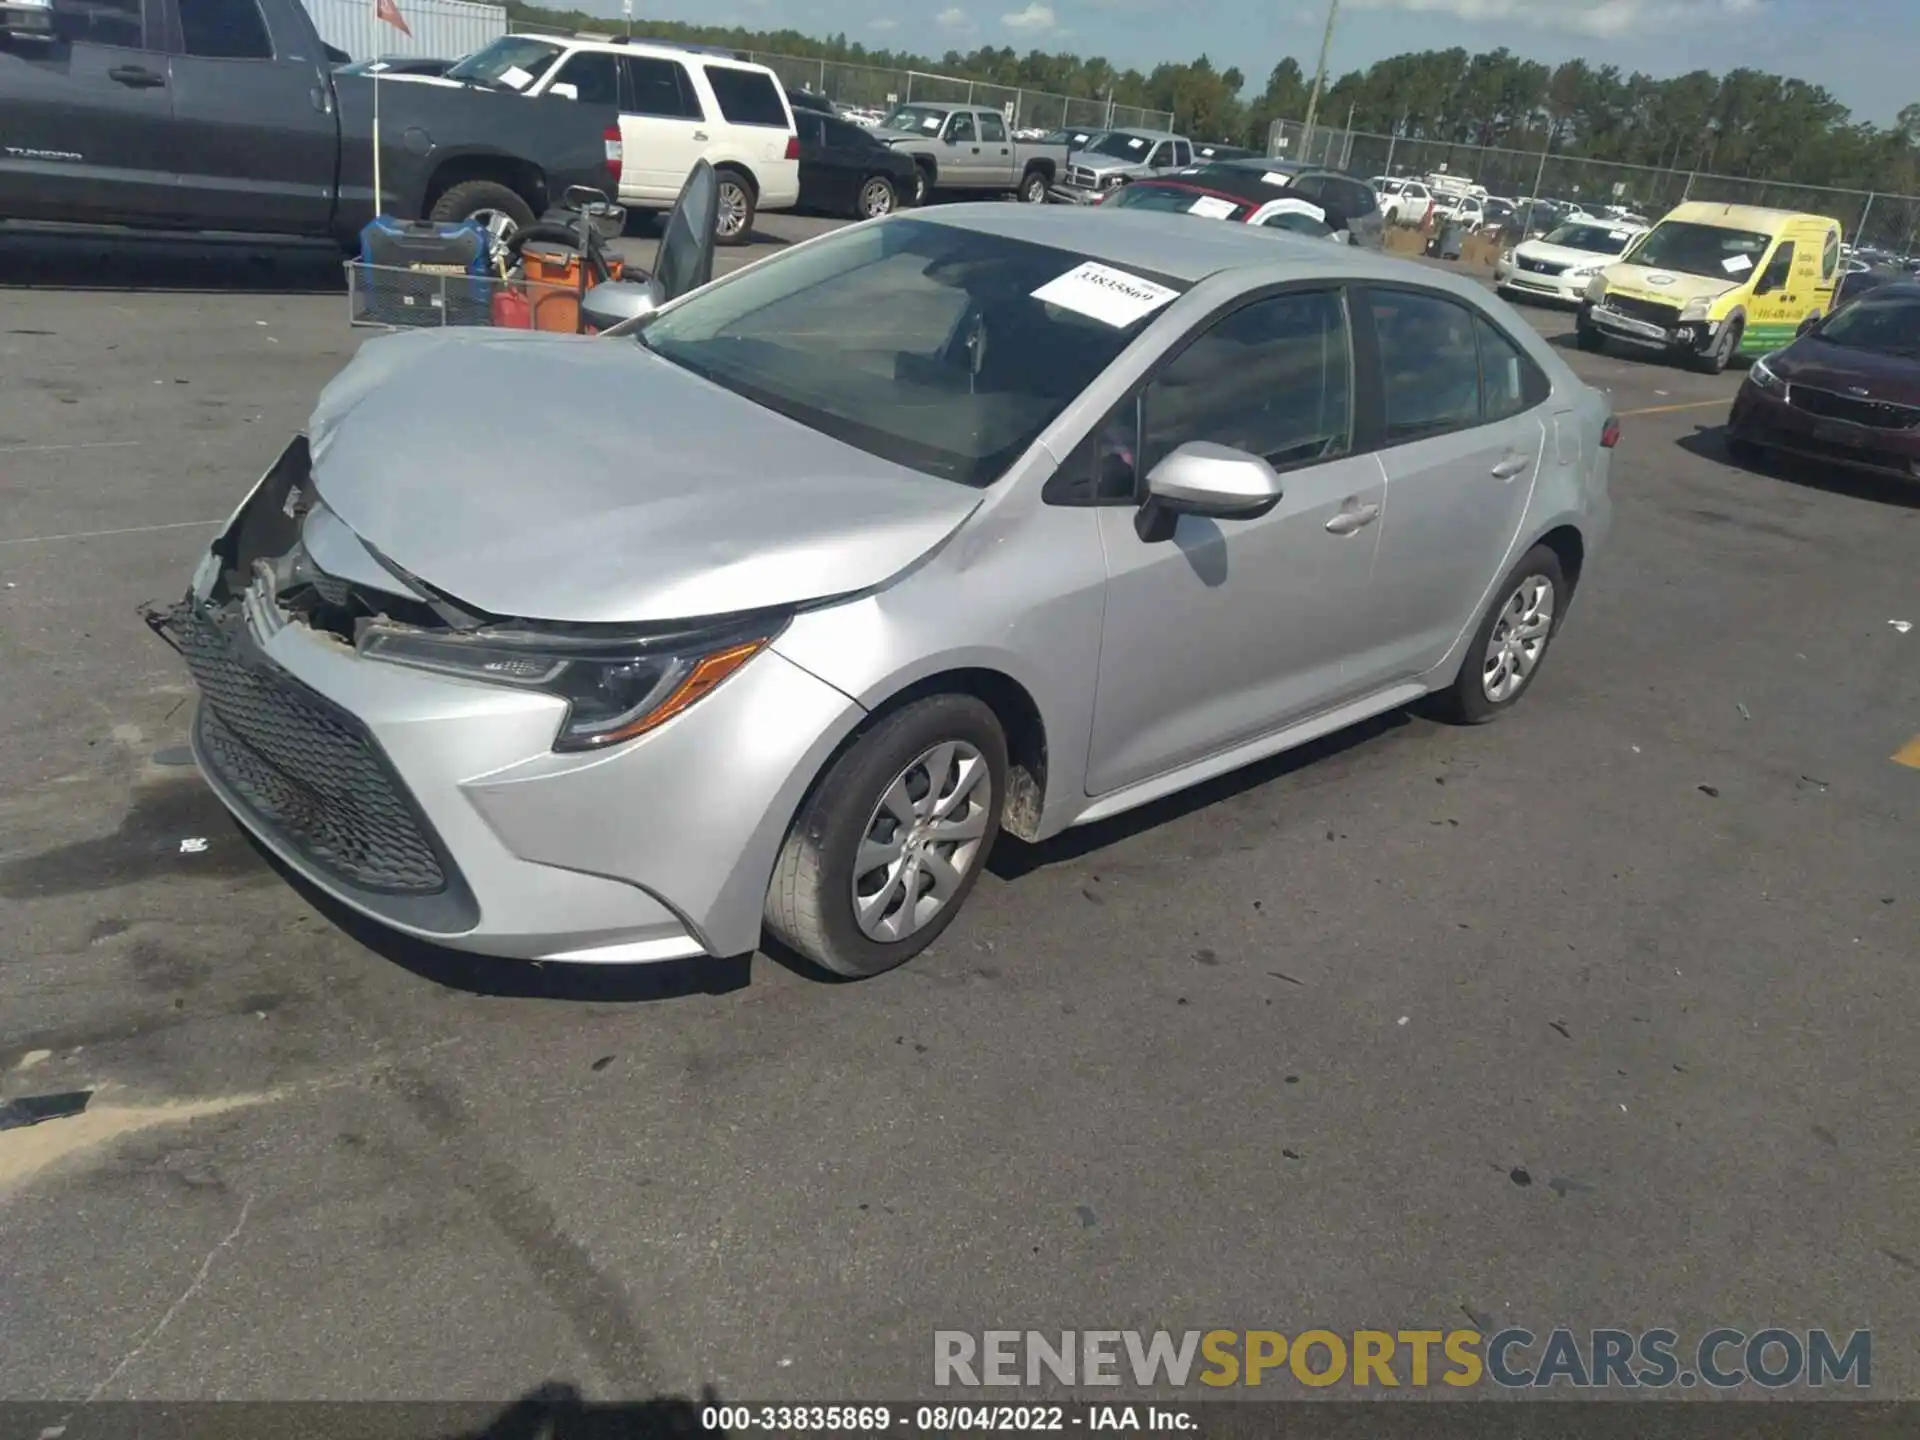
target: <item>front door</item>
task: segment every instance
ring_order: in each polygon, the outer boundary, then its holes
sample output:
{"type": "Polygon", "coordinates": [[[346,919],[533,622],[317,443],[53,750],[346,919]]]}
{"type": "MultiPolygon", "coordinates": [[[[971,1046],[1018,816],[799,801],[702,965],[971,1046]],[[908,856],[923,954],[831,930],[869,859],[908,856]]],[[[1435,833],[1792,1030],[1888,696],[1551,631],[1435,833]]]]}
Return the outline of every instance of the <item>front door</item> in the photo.
{"type": "Polygon", "coordinates": [[[711,141],[708,120],[688,69],[678,61],[651,56],[621,56],[626,90],[620,124],[624,149],[620,196],[623,201],[664,206],[673,203],[696,162],[704,157],[711,141]]]}
{"type": "Polygon", "coordinates": [[[112,0],[81,11],[62,11],[58,39],[0,44],[0,213],[18,219],[139,224],[165,220],[172,210],[177,185],[167,153],[171,103],[159,0],[143,13],[142,0],[112,0]]]}
{"type": "Polygon", "coordinates": [[[1793,239],[1780,239],[1763,265],[1746,303],[1746,322],[1740,347],[1744,353],[1761,354],[1788,345],[1794,338],[1800,322],[1816,302],[1818,254],[1802,254],[1793,239]]]}
{"type": "Polygon", "coordinates": [[[1372,289],[1360,303],[1373,326],[1384,406],[1381,460],[1387,476],[1386,501],[1372,604],[1380,626],[1374,644],[1354,661],[1364,680],[1385,685],[1425,673],[1443,659],[1503,572],[1529,503],[1545,447],[1548,381],[1519,346],[1462,303],[1426,291],[1372,289]]]}
{"type": "Polygon", "coordinates": [[[941,183],[970,188],[981,186],[987,182],[988,176],[974,114],[963,111],[951,114],[942,133],[942,139],[935,152],[937,172],[941,183]]]}
{"type": "Polygon", "coordinates": [[[1086,789],[1099,795],[1171,770],[1331,707],[1353,694],[1344,660],[1369,634],[1367,594],[1384,495],[1384,476],[1374,455],[1352,455],[1354,393],[1347,307],[1339,289],[1285,291],[1235,310],[1189,344],[1147,387],[1141,398],[1138,444],[1121,447],[1140,478],[1179,443],[1206,439],[1262,455],[1282,473],[1284,497],[1263,516],[1223,520],[1182,515],[1170,541],[1141,540],[1133,504],[1099,511],[1109,579],[1086,789]]]}
{"type": "Polygon", "coordinates": [[[208,229],[228,228],[298,235],[324,235],[332,221],[339,150],[339,130],[326,59],[299,36],[271,34],[256,0],[176,0],[177,50],[170,63],[173,98],[172,154],[180,180],[181,213],[208,229]]]}

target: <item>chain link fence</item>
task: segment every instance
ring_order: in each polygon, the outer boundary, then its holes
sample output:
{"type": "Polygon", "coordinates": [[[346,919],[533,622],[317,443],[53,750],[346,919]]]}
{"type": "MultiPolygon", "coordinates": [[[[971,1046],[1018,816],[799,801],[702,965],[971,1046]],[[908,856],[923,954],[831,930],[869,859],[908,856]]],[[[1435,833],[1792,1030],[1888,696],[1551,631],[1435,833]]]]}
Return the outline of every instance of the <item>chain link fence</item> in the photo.
{"type": "Polygon", "coordinates": [[[1172,118],[1168,112],[913,70],[898,70],[746,50],[744,56],[773,70],[787,86],[824,95],[844,108],[882,113],[896,104],[919,102],[991,106],[1004,111],[1013,127],[1048,130],[1067,127],[1170,129],[1172,118]]]}
{"type": "Polygon", "coordinates": [[[1357,175],[1409,177],[1445,173],[1485,187],[1491,194],[1517,200],[1526,197],[1577,203],[1586,207],[1619,206],[1652,220],[1686,200],[1754,205],[1829,216],[1840,221],[1849,242],[1909,256],[1920,241],[1920,197],[1795,184],[1786,182],[1608,162],[1530,151],[1404,138],[1319,126],[1309,135],[1299,121],[1276,120],[1269,129],[1268,156],[1319,165],[1357,175]]]}

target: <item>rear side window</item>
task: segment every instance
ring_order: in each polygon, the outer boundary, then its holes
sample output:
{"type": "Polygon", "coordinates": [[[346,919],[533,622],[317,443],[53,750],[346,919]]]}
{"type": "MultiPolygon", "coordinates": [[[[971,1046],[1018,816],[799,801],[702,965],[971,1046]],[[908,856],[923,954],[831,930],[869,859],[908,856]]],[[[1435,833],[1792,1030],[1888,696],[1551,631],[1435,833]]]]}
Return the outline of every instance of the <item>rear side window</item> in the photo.
{"type": "Polygon", "coordinates": [[[621,61],[626,66],[630,96],[631,113],[646,116],[697,120],[704,118],[702,106],[693,90],[691,77],[680,63],[655,57],[627,56],[621,61]]]}
{"type": "Polygon", "coordinates": [[[874,144],[867,132],[852,123],[830,117],[820,117],[823,137],[826,143],[836,148],[847,149],[857,149],[868,148],[874,144]]]}
{"type": "Polygon", "coordinates": [[[1192,156],[1188,142],[1182,141],[1175,141],[1173,147],[1173,164],[1177,166],[1185,166],[1192,163],[1192,156]]]}
{"type": "Polygon", "coordinates": [[[83,19],[86,29],[74,32],[73,39],[97,45],[137,49],[144,48],[144,31],[141,0],[107,0],[107,3],[70,9],[66,13],[68,25],[83,19]]]}
{"type": "Polygon", "coordinates": [[[1008,139],[1004,123],[999,115],[983,114],[980,117],[980,137],[983,142],[1004,142],[1008,139]]]}
{"type": "Polygon", "coordinates": [[[1490,423],[1519,414],[1545,399],[1545,379],[1515,344],[1482,317],[1475,317],[1480,360],[1483,418],[1490,423]]]}
{"type": "Polygon", "coordinates": [[[554,84],[567,83],[576,87],[578,101],[588,104],[618,106],[621,100],[617,57],[604,52],[580,51],[567,58],[557,73],[554,84]]]}
{"type": "Polygon", "coordinates": [[[1838,231],[1830,229],[1827,233],[1822,256],[1822,281],[1832,280],[1839,266],[1840,252],[1840,237],[1838,231]]]}
{"type": "Polygon", "coordinates": [[[185,54],[196,57],[231,59],[270,59],[273,55],[271,41],[255,0],[180,0],[179,9],[185,54]]]}
{"type": "Polygon", "coordinates": [[[708,64],[704,69],[724,118],[730,124],[771,127],[786,130],[789,125],[788,113],[772,77],[765,72],[734,67],[708,64]]]}
{"type": "Polygon", "coordinates": [[[1432,296],[1400,291],[1374,291],[1369,298],[1380,354],[1385,410],[1385,440],[1392,445],[1477,425],[1481,415],[1479,361],[1474,316],[1466,307],[1432,296]]]}

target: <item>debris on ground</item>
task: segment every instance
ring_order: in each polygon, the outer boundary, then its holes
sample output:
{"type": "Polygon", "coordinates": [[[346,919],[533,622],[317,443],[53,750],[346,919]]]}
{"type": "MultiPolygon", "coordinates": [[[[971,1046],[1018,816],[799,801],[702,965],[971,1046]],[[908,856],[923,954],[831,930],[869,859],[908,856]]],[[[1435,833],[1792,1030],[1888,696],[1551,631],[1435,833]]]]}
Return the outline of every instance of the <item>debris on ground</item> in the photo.
{"type": "Polygon", "coordinates": [[[1736,702],[1737,708],[1742,718],[1746,720],[1751,720],[1751,715],[1744,703],[1736,702]]]}
{"type": "Polygon", "coordinates": [[[1716,788],[1707,784],[1702,784],[1696,787],[1699,792],[1711,798],[1720,798],[1720,791],[1716,788]]]}
{"type": "Polygon", "coordinates": [[[82,1114],[86,1109],[94,1092],[88,1090],[21,1097],[0,1104],[0,1131],[15,1129],[82,1114]]]}
{"type": "Polygon", "coordinates": [[[204,853],[208,848],[208,840],[204,837],[185,837],[179,843],[179,854],[195,854],[204,853]]]}
{"type": "Polygon", "coordinates": [[[1909,633],[1913,627],[1913,622],[1891,618],[1888,623],[1900,634],[1909,633]]]}

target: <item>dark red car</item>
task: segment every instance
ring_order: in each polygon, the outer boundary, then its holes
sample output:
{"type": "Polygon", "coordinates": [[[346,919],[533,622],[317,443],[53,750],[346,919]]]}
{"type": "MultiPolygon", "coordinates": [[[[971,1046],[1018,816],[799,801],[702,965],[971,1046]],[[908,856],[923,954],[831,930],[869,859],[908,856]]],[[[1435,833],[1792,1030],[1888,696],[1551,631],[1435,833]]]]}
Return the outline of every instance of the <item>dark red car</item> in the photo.
{"type": "Polygon", "coordinates": [[[1754,361],[1734,402],[1727,429],[1727,449],[1736,460],[1752,461],[1764,450],[1775,450],[1903,478],[1920,479],[1920,281],[1883,285],[1837,311],[1788,346],[1754,361]]]}

